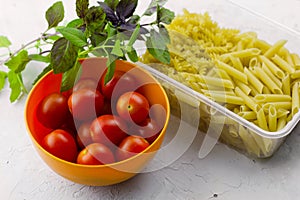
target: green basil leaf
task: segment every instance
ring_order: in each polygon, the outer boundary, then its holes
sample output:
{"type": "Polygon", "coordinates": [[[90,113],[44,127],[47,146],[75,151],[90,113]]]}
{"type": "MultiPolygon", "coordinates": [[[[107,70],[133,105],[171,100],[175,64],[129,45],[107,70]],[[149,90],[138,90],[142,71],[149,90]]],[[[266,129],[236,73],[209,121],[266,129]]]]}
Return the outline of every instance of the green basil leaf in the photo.
{"type": "Polygon", "coordinates": [[[96,7],[94,6],[90,8],[89,9],[85,17],[84,21],[86,22],[88,34],[92,35],[93,34],[98,33],[96,34],[102,33],[105,27],[106,23],[105,24],[106,15],[102,8],[100,7],[96,7]]]}
{"type": "Polygon", "coordinates": [[[129,58],[132,62],[137,62],[139,59],[138,55],[136,51],[133,47],[127,49],[127,54],[129,58]]]}
{"type": "Polygon", "coordinates": [[[76,0],[76,12],[78,17],[80,18],[84,18],[88,10],[89,4],[89,0],[76,0]]]}
{"type": "Polygon", "coordinates": [[[67,27],[72,28],[78,28],[84,24],[84,23],[83,19],[75,19],[71,21],[67,24],[66,28],[67,27]]]}
{"type": "Polygon", "coordinates": [[[116,9],[117,4],[118,6],[119,1],[120,0],[105,0],[104,2],[113,10],[115,11],[116,9]]]}
{"type": "Polygon", "coordinates": [[[27,50],[21,50],[17,55],[13,57],[7,62],[5,64],[8,68],[16,73],[18,73],[24,70],[26,66],[31,59],[28,57],[28,53],[27,50]]]}
{"type": "Polygon", "coordinates": [[[20,81],[20,75],[19,73],[15,73],[15,72],[11,70],[11,71],[8,72],[8,79],[11,91],[10,96],[10,101],[12,102],[16,101],[19,97],[21,93],[22,89],[22,85],[20,81]]]}
{"type": "Polygon", "coordinates": [[[128,45],[129,46],[133,46],[133,45],[136,41],[139,35],[140,31],[140,25],[138,24],[135,28],[129,40],[128,45]]]}
{"type": "Polygon", "coordinates": [[[157,21],[162,23],[169,24],[171,23],[175,16],[174,12],[168,9],[161,7],[163,8],[159,8],[157,14],[157,21]]]}
{"type": "Polygon", "coordinates": [[[107,68],[107,72],[104,80],[104,84],[108,83],[112,78],[113,77],[116,66],[116,63],[117,57],[112,54],[109,54],[108,57],[106,64],[107,68]]]}
{"type": "Polygon", "coordinates": [[[137,6],[138,2],[138,0],[121,0],[118,4],[116,8],[116,11],[118,18],[124,21],[128,18],[132,16],[137,6]]]}
{"type": "Polygon", "coordinates": [[[72,68],[67,71],[63,73],[61,85],[60,91],[63,92],[68,90],[72,88],[80,76],[81,72],[81,66],[77,61],[76,64],[72,68]]]}
{"type": "Polygon", "coordinates": [[[150,16],[156,12],[157,10],[157,6],[161,7],[169,0],[152,0],[145,12],[144,15],[149,16],[150,16]]]}
{"type": "Polygon", "coordinates": [[[10,46],[11,44],[10,40],[5,36],[0,36],[0,47],[5,47],[6,48],[10,46]]]}
{"type": "Polygon", "coordinates": [[[51,64],[53,68],[53,71],[55,74],[65,72],[72,68],[77,60],[78,54],[78,47],[72,44],[70,41],[63,37],[56,41],[54,43],[51,50],[51,64]]]}
{"type": "Polygon", "coordinates": [[[59,1],[55,3],[46,11],[46,19],[48,23],[48,29],[55,27],[63,20],[64,16],[64,10],[63,3],[60,1],[59,1]]]}
{"type": "Polygon", "coordinates": [[[153,30],[151,30],[150,35],[150,37],[147,37],[146,43],[147,49],[151,55],[155,57],[155,58],[163,63],[168,64],[170,64],[170,54],[167,47],[167,39],[162,35],[160,33],[153,30]]]}
{"type": "Polygon", "coordinates": [[[119,39],[117,40],[116,40],[115,44],[111,52],[111,54],[112,54],[118,57],[122,57],[124,55],[122,50],[121,47],[121,43],[119,39]]]}
{"type": "Polygon", "coordinates": [[[59,39],[60,37],[61,39],[61,36],[55,35],[47,35],[46,38],[46,40],[50,40],[55,41],[59,39]]]}
{"type": "Polygon", "coordinates": [[[32,54],[28,55],[28,58],[31,60],[39,61],[40,62],[49,63],[50,61],[50,57],[48,56],[43,56],[39,54],[32,54]]]}
{"type": "Polygon", "coordinates": [[[7,76],[7,73],[3,71],[0,71],[0,90],[2,90],[4,88],[7,76]]]}
{"type": "Polygon", "coordinates": [[[83,47],[83,46],[87,45],[87,39],[84,34],[81,30],[75,28],[65,27],[58,27],[57,30],[59,32],[68,40],[74,45],[79,47],[83,47]]]}
{"type": "Polygon", "coordinates": [[[37,77],[33,82],[32,85],[35,85],[40,79],[41,78],[50,71],[52,70],[52,67],[50,63],[48,66],[43,69],[43,70],[37,77]]]}

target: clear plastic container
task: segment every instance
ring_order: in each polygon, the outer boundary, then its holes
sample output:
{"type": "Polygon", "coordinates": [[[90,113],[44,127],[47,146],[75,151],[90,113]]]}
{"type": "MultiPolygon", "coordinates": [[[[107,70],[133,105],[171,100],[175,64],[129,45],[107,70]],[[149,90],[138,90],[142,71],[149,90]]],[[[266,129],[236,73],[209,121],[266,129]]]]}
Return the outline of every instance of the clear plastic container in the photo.
{"type": "MultiPolygon", "coordinates": [[[[188,123],[201,132],[205,134],[199,153],[200,159],[207,155],[218,141],[220,141],[237,150],[255,158],[266,158],[272,156],[277,149],[278,149],[285,139],[293,130],[300,118],[300,114],[298,111],[287,124],[283,128],[278,131],[268,131],[264,130],[254,123],[247,120],[220,104],[213,101],[206,96],[179,82],[171,78],[165,74],[146,64],[140,63],[138,64],[147,70],[161,82],[168,94],[171,105],[171,113],[175,116],[188,123]]],[[[288,29],[282,26],[230,2],[225,0],[215,0],[213,1],[205,1],[201,2],[201,10],[195,10],[190,3],[181,3],[190,13],[202,13],[207,12],[211,17],[213,21],[217,22],[220,27],[239,29],[241,33],[250,31],[256,33],[258,38],[265,41],[271,45],[280,40],[288,40],[284,47],[290,51],[299,55],[300,38],[297,32],[288,29]]]]}

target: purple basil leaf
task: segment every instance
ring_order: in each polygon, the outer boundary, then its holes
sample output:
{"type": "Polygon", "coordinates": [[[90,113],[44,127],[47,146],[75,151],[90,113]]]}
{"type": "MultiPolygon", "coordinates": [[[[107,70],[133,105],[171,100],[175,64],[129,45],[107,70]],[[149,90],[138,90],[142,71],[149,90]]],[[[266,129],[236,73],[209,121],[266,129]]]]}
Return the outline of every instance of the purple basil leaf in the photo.
{"type": "Polygon", "coordinates": [[[116,8],[116,12],[118,17],[120,18],[122,22],[125,22],[125,18],[126,19],[132,16],[137,6],[138,0],[121,0],[118,4],[116,8]]]}
{"type": "Polygon", "coordinates": [[[119,21],[118,15],[117,17],[113,9],[109,7],[106,3],[102,2],[98,2],[101,7],[106,14],[107,19],[112,22],[112,23],[114,26],[118,25],[119,21]]]}

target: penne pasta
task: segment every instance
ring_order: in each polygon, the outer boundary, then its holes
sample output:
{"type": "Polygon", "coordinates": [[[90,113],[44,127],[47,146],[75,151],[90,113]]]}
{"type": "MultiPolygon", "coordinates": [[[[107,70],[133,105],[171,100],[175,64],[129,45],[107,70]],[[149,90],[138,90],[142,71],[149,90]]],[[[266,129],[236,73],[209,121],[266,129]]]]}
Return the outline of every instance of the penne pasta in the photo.
{"type": "Polygon", "coordinates": [[[276,106],[275,107],[276,109],[283,108],[281,109],[291,110],[292,106],[292,102],[268,102],[270,103],[265,103],[263,106],[264,109],[267,110],[269,109],[270,105],[276,106]]]}
{"type": "Polygon", "coordinates": [[[291,74],[291,78],[293,79],[297,79],[300,78],[300,70],[299,69],[295,71],[295,72],[291,74]]]}
{"type": "Polygon", "coordinates": [[[218,93],[213,93],[215,94],[210,94],[212,99],[216,101],[217,102],[227,103],[231,104],[242,105],[244,102],[244,100],[240,97],[229,95],[225,95],[218,93]]]}
{"type": "Polygon", "coordinates": [[[240,97],[244,100],[244,102],[249,108],[255,112],[257,112],[259,110],[260,106],[258,104],[257,105],[253,99],[252,99],[239,88],[237,87],[236,86],[235,91],[236,95],[240,97]]]}
{"type": "Polygon", "coordinates": [[[266,57],[270,58],[278,52],[279,52],[280,49],[286,44],[287,40],[280,40],[278,41],[266,51],[263,55],[266,57]]]}
{"type": "Polygon", "coordinates": [[[261,108],[257,113],[257,119],[259,127],[260,127],[265,130],[268,131],[269,131],[269,129],[267,123],[266,117],[264,111],[265,110],[261,108]]]}
{"type": "Polygon", "coordinates": [[[294,54],[291,54],[295,68],[299,68],[300,66],[300,58],[298,54],[292,53],[294,54]]]}
{"type": "Polygon", "coordinates": [[[268,112],[269,114],[268,119],[269,131],[272,131],[273,132],[277,130],[277,111],[276,109],[272,104],[269,108],[268,112]]]}
{"type": "Polygon", "coordinates": [[[224,70],[225,71],[231,76],[235,79],[236,79],[242,82],[247,84],[248,83],[247,78],[247,76],[243,73],[239,71],[231,66],[221,61],[216,61],[217,65],[219,68],[224,70]]]}
{"type": "Polygon", "coordinates": [[[280,79],[275,76],[269,69],[264,62],[262,65],[262,68],[267,75],[272,79],[272,82],[273,80],[280,89],[282,87],[282,83],[280,79]]]}
{"type": "Polygon", "coordinates": [[[252,134],[248,134],[250,133],[241,125],[239,127],[239,136],[241,137],[244,144],[248,152],[249,153],[253,153],[255,155],[260,155],[260,148],[258,148],[258,146],[256,142],[252,136],[252,134]]]}
{"type": "Polygon", "coordinates": [[[257,48],[250,48],[248,49],[244,49],[228,53],[221,55],[221,58],[225,57],[230,58],[230,56],[233,56],[241,58],[256,56],[260,54],[261,52],[261,50],[257,48]]]}
{"type": "Polygon", "coordinates": [[[269,88],[267,89],[270,89],[273,93],[278,94],[283,94],[282,90],[274,83],[271,79],[261,68],[256,67],[254,68],[257,73],[258,78],[269,88]]]}
{"type": "Polygon", "coordinates": [[[283,116],[279,118],[278,117],[277,127],[277,131],[278,131],[284,128],[287,122],[287,116],[283,116]]]}
{"type": "Polygon", "coordinates": [[[290,77],[291,76],[287,75],[282,79],[282,88],[283,94],[291,96],[291,90],[290,77]]]}
{"type": "Polygon", "coordinates": [[[292,116],[296,114],[298,112],[300,104],[299,93],[299,84],[298,82],[294,84],[292,90],[292,113],[291,111],[292,116]]]}
{"type": "Polygon", "coordinates": [[[257,93],[262,93],[263,88],[264,86],[261,82],[257,77],[253,75],[251,71],[248,70],[250,69],[244,68],[244,72],[247,76],[250,84],[259,92],[257,93]]]}
{"type": "Polygon", "coordinates": [[[245,94],[249,95],[251,91],[251,87],[250,89],[249,86],[245,84],[244,83],[237,80],[235,81],[234,82],[238,88],[239,87],[245,94]]]}
{"type": "Polygon", "coordinates": [[[273,58],[272,56],[272,58],[273,62],[278,65],[281,69],[291,74],[295,72],[295,69],[287,62],[279,56],[276,53],[273,58]]]}
{"type": "Polygon", "coordinates": [[[283,71],[278,67],[270,60],[265,56],[259,56],[259,58],[261,61],[261,62],[265,63],[265,64],[274,75],[280,79],[282,79],[285,75],[283,71]]]}
{"type": "Polygon", "coordinates": [[[238,57],[235,57],[231,55],[232,56],[229,56],[230,59],[234,68],[242,72],[244,71],[244,69],[243,65],[241,61],[238,57]]]}
{"type": "Polygon", "coordinates": [[[287,102],[292,100],[291,96],[287,95],[273,94],[259,94],[254,97],[255,101],[259,103],[266,102],[287,102]]]}
{"type": "Polygon", "coordinates": [[[257,119],[257,115],[256,112],[252,111],[244,111],[240,112],[237,114],[245,119],[249,120],[253,120],[257,119]]]}

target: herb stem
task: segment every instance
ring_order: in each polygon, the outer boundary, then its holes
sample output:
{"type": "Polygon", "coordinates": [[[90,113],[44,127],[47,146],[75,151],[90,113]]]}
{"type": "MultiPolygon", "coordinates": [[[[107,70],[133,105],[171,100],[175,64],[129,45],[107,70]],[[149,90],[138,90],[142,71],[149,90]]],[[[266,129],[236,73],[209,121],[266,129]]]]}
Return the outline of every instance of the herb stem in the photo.
{"type": "Polygon", "coordinates": [[[22,80],[21,74],[18,74],[17,77],[17,79],[21,86],[22,91],[27,94],[28,94],[28,92],[25,86],[24,85],[23,81],[22,80]]]}

